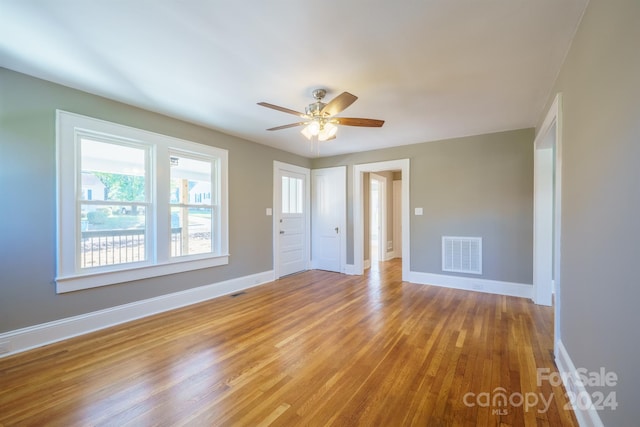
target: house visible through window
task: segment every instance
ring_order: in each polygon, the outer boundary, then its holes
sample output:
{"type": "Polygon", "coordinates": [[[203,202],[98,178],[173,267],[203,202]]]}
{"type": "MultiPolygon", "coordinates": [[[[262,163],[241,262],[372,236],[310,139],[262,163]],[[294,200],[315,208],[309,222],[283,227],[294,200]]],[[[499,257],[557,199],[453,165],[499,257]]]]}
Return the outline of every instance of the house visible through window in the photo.
{"type": "Polygon", "coordinates": [[[210,160],[172,153],[171,157],[172,161],[170,187],[170,195],[172,230],[171,257],[196,254],[209,253],[216,249],[213,244],[216,240],[215,236],[219,233],[218,228],[219,224],[215,221],[219,207],[217,197],[212,198],[212,175],[215,175],[215,166],[210,160]],[[175,230],[180,230],[176,234],[175,230]]]}
{"type": "Polygon", "coordinates": [[[227,151],[99,120],[58,111],[58,172],[59,176],[58,249],[58,275],[56,279],[58,292],[65,292],[228,263],[227,186],[227,151]]]}
{"type": "Polygon", "coordinates": [[[82,195],[88,195],[79,199],[81,228],[80,241],[80,269],[144,261],[149,258],[146,242],[149,233],[146,215],[151,205],[146,180],[148,172],[149,145],[144,145],[127,143],[106,139],[98,141],[95,137],[80,135],[80,155],[82,195]],[[103,186],[104,197],[100,200],[93,200],[93,188],[103,186]]]}

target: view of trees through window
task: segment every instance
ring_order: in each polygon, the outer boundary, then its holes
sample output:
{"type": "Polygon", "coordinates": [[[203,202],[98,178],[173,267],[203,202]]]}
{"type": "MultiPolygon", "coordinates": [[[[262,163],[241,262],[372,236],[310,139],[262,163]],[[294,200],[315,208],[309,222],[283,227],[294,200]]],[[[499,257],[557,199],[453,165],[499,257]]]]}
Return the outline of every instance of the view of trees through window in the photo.
{"type": "MultiPolygon", "coordinates": [[[[82,166],[81,223],[81,267],[85,268],[146,260],[147,222],[146,213],[149,202],[146,187],[146,152],[144,147],[129,146],[125,144],[97,141],[86,138],[82,140],[81,162],[82,166]]],[[[170,253],[172,257],[208,253],[212,253],[212,220],[216,196],[211,187],[212,163],[210,159],[197,159],[182,155],[173,154],[170,158],[170,204],[171,226],[170,253]]]]}
{"type": "Polygon", "coordinates": [[[147,260],[146,241],[147,208],[148,204],[146,186],[147,149],[142,147],[84,138],[81,141],[82,190],[81,195],[81,247],[80,258],[81,268],[85,268],[142,261],[147,260]]]}
{"type": "Polygon", "coordinates": [[[56,112],[57,126],[56,149],[59,154],[57,172],[57,235],[58,243],[56,291],[65,292],[167,274],[167,271],[176,272],[213,267],[228,264],[227,151],[213,146],[176,138],[59,110],[56,112]]]}

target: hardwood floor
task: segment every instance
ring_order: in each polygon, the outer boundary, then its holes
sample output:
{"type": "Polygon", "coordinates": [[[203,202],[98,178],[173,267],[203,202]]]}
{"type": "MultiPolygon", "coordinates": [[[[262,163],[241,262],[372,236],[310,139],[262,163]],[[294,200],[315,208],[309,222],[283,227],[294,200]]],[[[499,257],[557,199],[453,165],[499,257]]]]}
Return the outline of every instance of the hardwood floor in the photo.
{"type": "Polygon", "coordinates": [[[268,426],[524,426],[577,426],[573,413],[566,409],[565,390],[544,380],[538,387],[536,368],[555,369],[552,356],[553,309],[535,305],[530,300],[405,283],[401,282],[400,263],[394,260],[360,278],[315,270],[284,278],[234,297],[228,296],[150,317],[0,360],[0,425],[112,426],[268,426]],[[501,395],[508,402],[501,406],[501,395]]]}

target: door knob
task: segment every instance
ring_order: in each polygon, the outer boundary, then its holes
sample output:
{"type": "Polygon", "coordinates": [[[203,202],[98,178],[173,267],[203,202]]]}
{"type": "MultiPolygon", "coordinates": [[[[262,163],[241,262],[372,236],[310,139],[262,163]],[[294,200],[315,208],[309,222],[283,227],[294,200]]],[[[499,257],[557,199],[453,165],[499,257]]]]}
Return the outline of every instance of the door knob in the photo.
{"type": "Polygon", "coordinates": [[[339,227],[335,227],[335,231],[337,235],[339,232],[339,227]]]}
{"type": "Polygon", "coordinates": [[[285,234],[285,233],[282,229],[279,233],[281,234],[285,234]]]}

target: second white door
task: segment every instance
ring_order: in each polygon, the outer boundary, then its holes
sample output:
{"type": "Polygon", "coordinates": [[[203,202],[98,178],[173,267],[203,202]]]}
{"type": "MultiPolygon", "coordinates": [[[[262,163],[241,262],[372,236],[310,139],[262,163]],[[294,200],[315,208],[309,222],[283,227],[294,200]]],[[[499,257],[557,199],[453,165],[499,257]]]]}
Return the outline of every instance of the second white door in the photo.
{"type": "Polygon", "coordinates": [[[346,262],[346,242],[345,238],[346,216],[346,167],[335,167],[333,168],[317,169],[312,171],[312,262],[313,268],[330,271],[343,272],[343,267],[346,262]]]}

